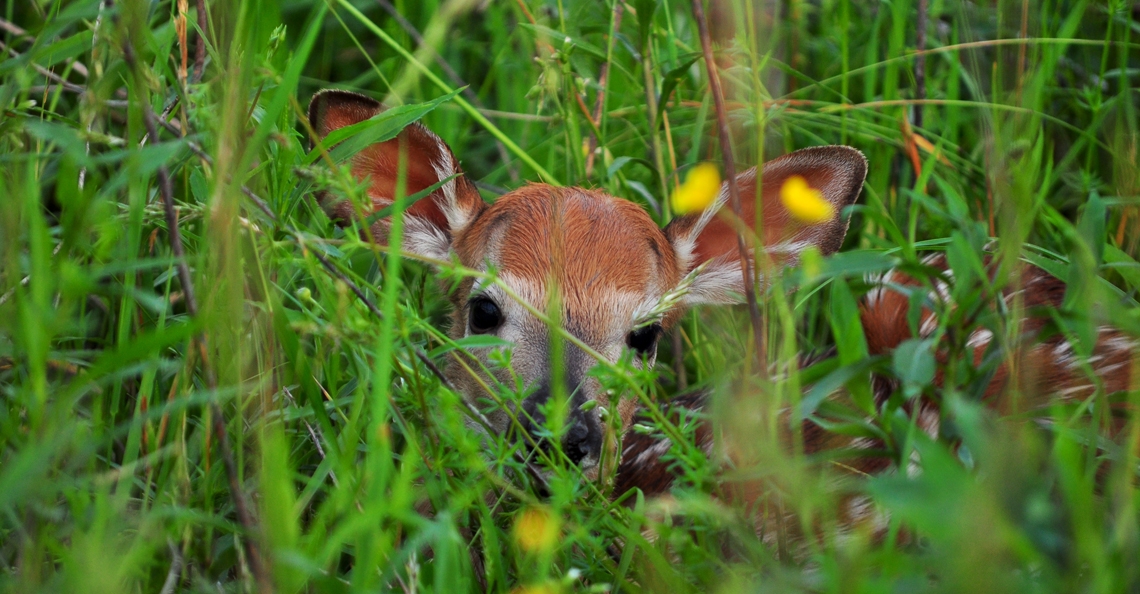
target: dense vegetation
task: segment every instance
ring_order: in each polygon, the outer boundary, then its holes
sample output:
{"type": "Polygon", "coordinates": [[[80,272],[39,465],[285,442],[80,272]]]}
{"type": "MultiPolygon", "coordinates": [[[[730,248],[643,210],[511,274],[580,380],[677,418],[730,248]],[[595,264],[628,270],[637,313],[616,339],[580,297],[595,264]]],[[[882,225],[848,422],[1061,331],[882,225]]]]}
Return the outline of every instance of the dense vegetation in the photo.
{"type": "Polygon", "coordinates": [[[377,249],[331,223],[311,199],[314,189],[358,192],[350,175],[311,145],[304,109],[315,90],[332,86],[364,92],[422,121],[449,143],[488,200],[530,181],[592,186],[641,203],[663,224],[671,217],[665,197],[692,164],[721,160],[716,118],[691,5],[684,0],[350,0],[174,1],[27,0],[6,3],[0,23],[0,409],[0,585],[12,592],[418,591],[641,591],[1134,591],[1140,587],[1140,426],[1132,416],[1140,389],[1073,401],[1011,389],[987,403],[979,397],[998,365],[1009,362],[1018,376],[1015,317],[993,308],[995,284],[978,273],[986,249],[1004,262],[1032,261],[1069,283],[1064,304],[1052,317],[1079,344],[1108,322],[1140,338],[1140,6],[1129,0],[960,1],[718,0],[708,9],[739,169],[805,146],[844,142],[865,152],[871,169],[842,254],[785,273],[762,293],[769,373],[757,374],[747,311],[708,308],[688,313],[651,375],[620,364],[603,371],[616,390],[634,385],[661,402],[687,386],[713,389],[713,421],[735,468],[678,444],[674,451],[684,479],[670,500],[612,504],[605,484],[583,483],[572,468],[554,467],[543,495],[504,439],[484,439],[465,424],[465,409],[424,361],[443,366],[457,346],[447,340],[447,284],[460,275],[377,249]],[[939,278],[920,261],[931,250],[950,253],[953,306],[937,306],[938,331],[888,356],[869,357],[857,317],[866,275],[899,265],[930,285],[939,278]],[[797,414],[835,434],[882,439],[882,456],[913,470],[862,476],[844,471],[852,451],[806,456],[784,425],[797,414]],[[890,524],[885,532],[842,526],[837,503],[852,493],[868,495],[890,524]],[[765,510],[737,510],[718,494],[732,480],[761,485],[771,496],[765,510]],[[921,396],[941,407],[944,421],[937,440],[916,431],[911,403],[921,396]],[[962,352],[964,339],[980,328],[1002,338],[978,366],[962,352]],[[878,407],[870,401],[871,372],[897,380],[897,394],[878,407]],[[748,518],[778,518],[758,537],[748,518]],[[798,352],[817,354],[813,366],[798,370],[798,352]]]}

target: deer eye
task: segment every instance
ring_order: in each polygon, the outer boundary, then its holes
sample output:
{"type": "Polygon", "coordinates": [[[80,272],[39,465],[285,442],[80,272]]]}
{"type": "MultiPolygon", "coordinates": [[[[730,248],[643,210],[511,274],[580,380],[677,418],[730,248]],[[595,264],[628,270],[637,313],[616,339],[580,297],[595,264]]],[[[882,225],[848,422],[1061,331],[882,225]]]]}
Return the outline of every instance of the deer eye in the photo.
{"type": "Polygon", "coordinates": [[[647,355],[651,354],[662,331],[660,324],[655,323],[634,330],[628,335],[627,340],[628,346],[643,355],[647,355]]]}
{"type": "Polygon", "coordinates": [[[471,332],[481,334],[489,332],[501,325],[503,317],[500,308],[492,301],[484,297],[477,297],[470,302],[469,325],[471,332]]]}

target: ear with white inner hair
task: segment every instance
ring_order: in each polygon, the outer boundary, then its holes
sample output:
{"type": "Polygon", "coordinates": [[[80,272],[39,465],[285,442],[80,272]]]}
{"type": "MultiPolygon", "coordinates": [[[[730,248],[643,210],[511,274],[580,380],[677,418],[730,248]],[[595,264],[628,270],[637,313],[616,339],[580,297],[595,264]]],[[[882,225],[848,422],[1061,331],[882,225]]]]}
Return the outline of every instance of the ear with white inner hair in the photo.
{"type": "MultiPolygon", "coordinates": [[[[856,149],[838,145],[803,149],[764,163],[759,203],[762,210],[760,228],[754,231],[760,244],[776,265],[794,265],[804,250],[813,246],[825,255],[838,251],[846,234],[848,221],[840,215],[843,208],[853,203],[860,193],[867,169],[866,158],[856,149]],[[786,181],[799,176],[832,207],[833,216],[828,220],[814,224],[802,222],[792,215],[781,199],[780,192],[786,181]]],[[[707,303],[734,303],[744,291],[736,229],[740,226],[731,224],[734,216],[728,205],[728,188],[726,181],[712,205],[705,211],[675,218],[664,230],[677,255],[684,275],[704,263],[708,263],[694,280],[686,297],[686,304],[693,305],[707,303]]],[[[750,228],[754,227],[757,202],[756,169],[752,168],[736,177],[742,205],[741,220],[750,228]]]]}
{"type": "MultiPolygon", "coordinates": [[[[403,249],[427,257],[446,260],[454,237],[464,229],[486,206],[473,184],[461,171],[458,161],[445,142],[421,124],[414,122],[392,139],[367,146],[349,160],[350,168],[357,180],[369,180],[367,194],[371,202],[362,213],[365,217],[391,204],[396,191],[401,151],[406,151],[404,195],[409,196],[422,191],[445,179],[452,178],[428,196],[419,200],[406,210],[403,249]]],[[[379,102],[360,94],[338,90],[323,90],[312,98],[308,113],[310,124],[322,140],[332,131],[370,119],[385,110],[379,102]]],[[[358,216],[349,200],[337,199],[322,191],[317,198],[330,217],[345,225],[358,216]]],[[[387,243],[391,220],[384,218],[373,223],[369,230],[375,242],[387,243]]]]}

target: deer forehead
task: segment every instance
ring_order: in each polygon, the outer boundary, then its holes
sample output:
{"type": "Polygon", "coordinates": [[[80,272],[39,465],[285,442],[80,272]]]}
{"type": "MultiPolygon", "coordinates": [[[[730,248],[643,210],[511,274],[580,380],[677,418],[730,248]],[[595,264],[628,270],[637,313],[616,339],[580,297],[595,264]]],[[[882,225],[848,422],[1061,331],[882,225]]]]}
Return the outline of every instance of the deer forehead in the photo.
{"type": "Polygon", "coordinates": [[[543,311],[556,291],[562,305],[564,326],[601,339],[629,329],[624,327],[652,307],[663,293],[674,287],[681,277],[674,249],[647,213],[635,204],[603,193],[579,188],[563,188],[534,184],[504,195],[491,205],[456,238],[454,248],[462,263],[473,268],[496,267],[502,280],[530,304],[543,311]]]}

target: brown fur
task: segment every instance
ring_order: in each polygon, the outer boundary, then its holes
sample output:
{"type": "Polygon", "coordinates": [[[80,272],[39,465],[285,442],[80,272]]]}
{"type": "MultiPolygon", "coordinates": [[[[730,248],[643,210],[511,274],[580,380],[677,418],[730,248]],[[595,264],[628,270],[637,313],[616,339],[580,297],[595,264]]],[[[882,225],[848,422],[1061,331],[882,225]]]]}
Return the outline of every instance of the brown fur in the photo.
{"type": "MultiPolygon", "coordinates": [[[[1066,285],[1034,265],[1022,266],[1017,283],[1002,290],[1003,307],[1012,308],[1016,299],[1025,315],[1020,321],[1021,339],[1013,347],[1013,355],[1001,363],[984,391],[983,400],[1003,414],[1016,412],[1005,397],[1013,381],[1023,397],[1019,410],[1039,408],[1061,400],[1080,400],[1093,395],[1100,388],[1107,394],[1133,389],[1133,367],[1140,354],[1140,343],[1111,327],[1100,327],[1090,356],[1086,359],[1076,354],[1064,335],[1046,336],[1050,309],[1062,306],[1066,285]]],[[[659,436],[627,432],[613,494],[631,504],[627,492],[639,488],[647,499],[667,495],[673,487],[678,473],[666,456],[673,444],[659,436]]],[[[884,286],[882,291],[874,290],[862,304],[862,324],[871,354],[888,354],[913,335],[907,320],[909,301],[904,292],[884,286]]],[[[801,435],[805,455],[811,456],[842,449],[865,450],[868,454],[842,460],[835,466],[843,472],[861,476],[878,474],[892,467],[892,459],[884,455],[884,443],[871,439],[855,439],[829,431],[810,421],[803,422],[801,435]]],[[[775,522],[784,522],[794,533],[800,525],[788,516],[773,515],[780,490],[758,479],[721,484],[721,495],[743,509],[754,510],[757,532],[772,533],[775,522]]],[[[846,530],[868,525],[871,534],[881,537],[886,524],[865,496],[853,492],[840,497],[835,519],[846,530]]],[[[940,412],[938,402],[924,397],[915,403],[913,415],[920,430],[933,437],[939,432],[940,412]]],[[[704,410],[708,393],[684,394],[669,405],[669,417],[675,421],[681,416],[676,407],[704,410]]],[[[895,270],[886,274],[881,282],[907,288],[923,288],[919,280],[895,270]]],[[[709,454],[713,450],[713,430],[705,420],[695,430],[695,444],[709,454]]],[[[978,334],[970,345],[974,363],[979,365],[993,338],[978,334]]],[[[881,377],[874,382],[876,402],[882,404],[897,387],[881,377]]],[[[926,259],[923,263],[944,273],[949,267],[943,254],[937,254],[926,259]]],[[[925,307],[919,319],[933,327],[935,313],[925,307]]],[[[985,261],[992,282],[997,268],[989,257],[985,261]]],[[[940,387],[943,379],[940,371],[933,380],[940,387]]],[[[936,289],[930,298],[941,298],[936,289]]],[[[946,353],[937,354],[944,364],[946,353]]]]}
{"type": "MultiPolygon", "coordinates": [[[[840,216],[823,225],[806,226],[794,220],[780,202],[779,190],[788,178],[794,175],[803,176],[811,187],[821,190],[838,209],[853,204],[859,195],[866,172],[865,160],[851,159],[852,166],[844,168],[829,166],[833,162],[850,158],[848,146],[817,147],[810,151],[798,151],[764,165],[759,197],[756,191],[756,169],[751,169],[738,176],[738,188],[741,198],[740,220],[748,227],[760,229],[759,239],[764,247],[790,241],[810,241],[825,255],[839,250],[847,231],[848,219],[840,216]],[[760,205],[761,219],[758,227],[756,223],[756,204],[760,205]]],[[[735,217],[726,209],[704,227],[697,238],[694,262],[698,263],[736,253],[738,249],[736,232],[740,227],[732,222],[735,217]]],[[[670,238],[689,233],[697,224],[700,214],[692,214],[680,217],[671,222],[666,231],[670,238]]],[[[789,259],[781,254],[771,254],[778,264],[789,263],[789,259]]]]}
{"type": "MultiPolygon", "coordinates": [[[[1019,392],[1035,399],[1030,406],[1049,404],[1048,395],[1059,394],[1066,398],[1084,398],[1095,392],[1098,377],[1106,394],[1127,390],[1131,384],[1131,359],[1134,346],[1121,331],[1106,327],[1100,328],[1088,366],[1095,374],[1091,378],[1082,367],[1082,361],[1066,338],[1058,334],[1043,336],[1050,319],[1049,310],[1061,308],[1066,289],[1064,283],[1036,266],[1026,264],[1021,267],[1018,281],[1004,288],[1001,297],[1007,309],[1018,305],[1025,314],[1020,323],[1021,345],[1016,345],[1012,359],[1016,367],[1019,392]]],[[[909,304],[907,295],[885,286],[874,291],[862,305],[861,316],[870,354],[888,353],[912,335],[907,319],[909,304]]],[[[1000,365],[985,391],[984,398],[990,401],[1006,391],[1012,378],[1008,360],[1000,365]]],[[[975,364],[980,364],[994,337],[977,332],[966,343],[972,350],[975,364]]],[[[882,284],[919,288],[922,284],[913,277],[897,271],[890,271],[882,284]]],[[[949,269],[944,254],[936,254],[923,261],[927,265],[943,273],[949,269]]],[[[924,335],[923,327],[930,328],[934,322],[934,312],[924,306],[920,316],[920,335],[924,335]]],[[[988,256],[985,261],[991,283],[995,280],[997,266],[988,256]]],[[[932,299],[942,299],[936,289],[931,295],[932,299]]]]}
{"type": "MultiPolygon", "coordinates": [[[[406,175],[405,196],[416,194],[440,181],[433,164],[440,163],[460,173],[458,162],[438,137],[418,123],[413,123],[399,133],[395,139],[370,145],[352,157],[350,164],[352,173],[358,181],[370,180],[368,196],[371,200],[371,207],[358,214],[349,201],[337,200],[323,192],[318,195],[319,202],[325,207],[331,218],[346,223],[356,219],[358,215],[368,215],[391,204],[396,191],[397,177],[388,173],[396,171],[401,151],[405,152],[406,175]]],[[[375,101],[362,95],[340,91],[324,91],[314,96],[309,107],[309,119],[318,135],[323,138],[335,130],[364,121],[380,113],[383,108],[375,101]]],[[[412,205],[406,212],[408,216],[423,218],[440,229],[447,229],[447,219],[439,204],[444,192],[442,188],[412,205]]],[[[477,190],[467,177],[460,175],[455,181],[456,191],[462,201],[468,204],[483,204],[477,190]]],[[[375,241],[385,242],[387,237],[387,220],[374,224],[370,230],[375,241]]]]}
{"type": "MultiPolygon", "coordinates": [[[[1079,357],[1063,335],[1042,336],[1049,322],[1049,310],[1061,307],[1066,291],[1064,283],[1036,266],[1023,265],[1017,283],[1002,290],[1003,307],[1013,307],[1015,298],[1025,315],[1020,324],[1021,342],[1013,347],[1019,392],[1030,397],[1021,403],[1023,408],[1049,405],[1057,394],[1063,399],[1078,400],[1094,395],[1099,384],[1107,394],[1128,390],[1132,385],[1132,363],[1140,353],[1140,344],[1118,330],[1101,326],[1089,359],[1079,357]]],[[[861,305],[861,321],[871,355],[888,354],[913,335],[908,322],[909,299],[904,292],[886,285],[921,290],[921,281],[894,269],[882,277],[881,283],[861,305]]],[[[637,487],[649,498],[667,494],[674,484],[676,471],[663,457],[672,445],[658,436],[628,432],[623,443],[623,455],[614,490],[616,498],[637,487]]],[[[873,439],[855,440],[826,430],[811,421],[804,421],[801,432],[805,454],[812,455],[853,447],[875,454],[844,460],[840,467],[857,475],[873,475],[891,467],[891,459],[881,454],[885,445],[873,439]]],[[[1002,362],[985,390],[983,399],[1006,413],[1013,412],[1005,401],[997,401],[1014,380],[1008,362],[1002,362]]],[[[756,508],[772,489],[757,483],[739,483],[725,493],[739,504],[748,509],[756,508]]],[[[938,403],[926,397],[918,402],[914,415],[921,430],[933,436],[938,433],[939,413],[938,403]]],[[[850,525],[875,519],[858,515],[872,510],[851,497],[844,498],[837,515],[841,525],[850,525]]],[[[703,392],[684,395],[669,404],[670,418],[678,419],[677,407],[703,410],[709,394],[703,392]]],[[[993,338],[978,334],[970,345],[975,364],[980,364],[993,338]]],[[[713,433],[706,421],[696,429],[696,444],[707,452],[712,450],[713,433]]],[[[897,387],[883,378],[875,378],[875,398],[881,405],[897,387]]],[[[943,253],[925,258],[924,264],[945,273],[949,266],[943,253]]],[[[932,329],[935,313],[923,307],[918,323],[932,329]]],[[[992,283],[997,272],[991,257],[984,260],[992,283]]],[[[940,387],[944,378],[939,371],[933,382],[940,387]]],[[[938,290],[931,290],[930,299],[942,299],[938,290]]],[[[946,353],[938,354],[944,363],[946,353]]]]}
{"type": "MultiPolygon", "coordinates": [[[[453,294],[452,338],[461,338],[468,332],[469,299],[488,298],[501,308],[504,323],[494,332],[515,345],[511,369],[493,369],[479,349],[447,366],[447,374],[469,402],[479,405],[484,382],[495,380],[511,385],[513,373],[533,388],[551,382],[550,328],[507,292],[539,311],[555,314],[563,328],[592,351],[613,362],[622,354],[636,318],[704,262],[684,302],[667,313],[660,323],[668,329],[691,303],[730,303],[742,289],[737,232],[755,226],[760,246],[777,266],[794,263],[804,248],[813,247],[825,255],[840,249],[848,224],[841,215],[822,225],[802,225],[791,218],[779,199],[779,189],[792,174],[801,176],[839,211],[856,201],[867,167],[861,154],[847,147],[820,147],[798,151],[764,164],[758,192],[755,168],[737,176],[743,207],[739,219],[725,208],[726,189],[706,211],[677,217],[662,231],[639,206],[595,190],[532,184],[509,193],[487,206],[471,182],[462,174],[406,211],[405,250],[441,260],[454,256],[468,269],[497,271],[501,286],[467,278],[453,294]]],[[[1107,392],[1128,389],[1136,343],[1113,329],[1102,328],[1087,368],[1060,335],[1035,341],[1045,327],[1044,308],[1061,304],[1065,286],[1036,267],[1025,266],[1018,282],[1001,297],[1024,305],[1023,338],[986,388],[986,397],[991,399],[1015,380],[1022,392],[1083,397],[1094,392],[1098,378],[1107,392]]],[[[370,204],[359,214],[346,202],[320,196],[329,215],[345,223],[392,203],[401,153],[406,157],[407,195],[418,192],[461,170],[458,161],[439,137],[415,123],[391,140],[368,147],[350,160],[355,178],[369,181],[370,204]]],[[[663,459],[671,444],[653,436],[625,432],[614,494],[619,496],[636,487],[649,496],[665,494],[673,484],[674,472],[663,459]]],[[[873,292],[862,307],[862,322],[871,354],[887,354],[912,335],[906,319],[910,301],[901,293],[886,286],[873,292]]],[[[319,136],[377,115],[383,107],[365,96],[327,90],[314,97],[309,114],[319,136]]],[[[596,361],[578,346],[566,345],[562,365],[571,383],[566,392],[608,407],[609,399],[588,373],[596,361]]],[[[808,454],[846,447],[873,450],[881,446],[870,440],[852,440],[806,422],[801,435],[808,454]]],[[[766,489],[756,480],[724,485],[724,494],[751,509],[763,508],[766,489]]],[[[888,457],[868,455],[844,463],[853,473],[878,473],[890,465],[888,457]]],[[[850,497],[837,512],[843,523],[865,522],[871,506],[850,497]]],[[[924,399],[915,412],[921,430],[937,433],[938,407],[924,399]]],[[[488,413],[494,431],[507,431],[518,424],[519,411],[500,409],[488,413]]],[[[676,419],[684,408],[701,409],[705,395],[698,393],[679,396],[670,406],[676,419]]],[[[696,445],[708,452],[713,444],[714,429],[703,420],[696,428],[696,445]]],[[[635,402],[625,397],[616,405],[623,431],[633,423],[635,402]]],[[[970,337],[975,362],[980,362],[992,337],[970,337]]],[[[387,242],[388,221],[378,221],[370,231],[376,241],[387,242]]],[[[887,282],[917,288],[919,281],[895,271],[887,282]]],[[[601,474],[597,459],[583,461],[583,474],[592,480],[601,474]]],[[[894,387],[880,377],[875,384],[878,401],[883,402],[894,387]]],[[[946,271],[946,260],[939,254],[926,264],[946,271]]],[[[919,324],[933,324],[933,311],[923,310],[919,324]]],[[[617,445],[617,435],[605,436],[608,448],[617,445]]],[[[640,363],[653,365],[655,350],[640,363]]]]}
{"type": "MultiPolygon", "coordinates": [[[[532,386],[545,386],[550,380],[550,329],[524,306],[548,313],[555,298],[561,306],[556,313],[563,328],[591,350],[612,361],[621,356],[634,323],[700,264],[710,262],[694,280],[686,300],[666,313],[660,323],[665,329],[675,322],[689,303],[730,303],[742,290],[736,230],[755,222],[755,204],[760,204],[759,248],[767,250],[776,264],[791,263],[810,245],[825,254],[837,251],[846,231],[847,219],[838,216],[823,225],[805,225],[795,222],[781,204],[779,189],[792,174],[802,176],[840,211],[857,198],[867,167],[861,154],[847,147],[820,147],[794,152],[765,164],[758,196],[755,168],[737,176],[743,197],[742,221],[723,208],[728,195],[723,188],[712,208],[676,218],[663,230],[636,204],[592,190],[533,184],[508,193],[488,207],[463,175],[410,208],[405,214],[405,250],[444,259],[454,255],[467,268],[496,271],[502,286],[467,278],[453,294],[454,320],[450,335],[458,339],[468,332],[469,299],[489,299],[501,309],[503,324],[495,333],[515,344],[512,369],[493,369],[479,351],[448,366],[447,375],[473,405],[484,395],[482,384],[493,379],[511,385],[514,373],[532,386]],[[490,375],[469,373],[487,366],[490,375]],[[509,295],[517,295],[525,304],[516,303],[509,295]]],[[[358,214],[347,204],[322,195],[322,203],[334,218],[346,222],[392,203],[400,155],[406,156],[407,195],[419,191],[460,170],[458,162],[440,138],[416,123],[391,140],[369,146],[350,160],[353,176],[367,183],[371,204],[358,214]]],[[[375,116],[383,107],[369,98],[339,91],[318,93],[310,107],[310,120],[320,136],[375,116]]],[[[609,399],[588,372],[596,362],[578,346],[566,345],[563,363],[569,390],[608,407],[609,399]]],[[[495,410],[487,414],[495,431],[506,431],[515,424],[510,410],[495,410]]],[[[616,405],[623,429],[629,427],[635,411],[634,400],[625,397],[616,405]]],[[[372,228],[373,239],[386,242],[388,221],[378,221],[372,228]]],[[[647,354],[643,364],[654,364],[655,350],[647,354]]],[[[585,467],[586,476],[597,476],[598,468],[585,467]]],[[[606,440],[616,445],[616,434],[606,440]]],[[[632,435],[628,447],[637,446],[632,435]]],[[[712,436],[706,428],[699,435],[712,436]]]]}
{"type": "Polygon", "coordinates": [[[647,295],[663,292],[676,284],[680,277],[676,258],[663,233],[642,209],[631,203],[596,191],[532,184],[502,197],[481,216],[455,243],[456,251],[464,265],[475,267],[494,250],[500,270],[536,284],[552,283],[558,288],[566,316],[585,328],[599,325],[590,315],[604,313],[607,300],[614,291],[647,295]]]}

